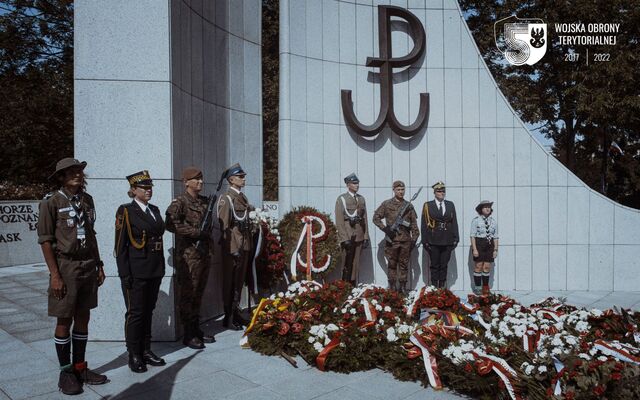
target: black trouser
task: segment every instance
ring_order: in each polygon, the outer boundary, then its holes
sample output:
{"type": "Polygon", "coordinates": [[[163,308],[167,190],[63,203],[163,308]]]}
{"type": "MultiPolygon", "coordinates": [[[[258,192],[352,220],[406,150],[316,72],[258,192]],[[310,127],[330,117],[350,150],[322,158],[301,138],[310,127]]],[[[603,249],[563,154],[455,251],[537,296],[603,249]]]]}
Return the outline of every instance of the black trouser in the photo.
{"type": "Polygon", "coordinates": [[[239,306],[242,290],[245,283],[248,264],[249,251],[241,250],[239,251],[240,257],[235,257],[229,254],[225,254],[225,258],[223,274],[223,301],[225,314],[227,318],[232,314],[239,310],[239,306]]]}
{"type": "Polygon", "coordinates": [[[151,338],[152,316],[156,303],[162,278],[147,279],[133,278],[132,285],[128,289],[126,277],[121,279],[121,283],[126,307],[125,322],[125,335],[127,350],[131,353],[141,355],[147,346],[148,349],[151,338]]]}
{"type": "Polygon", "coordinates": [[[447,266],[451,256],[454,246],[452,245],[430,245],[429,256],[430,254],[430,266],[431,280],[435,285],[435,281],[445,281],[447,278],[447,266]]]}

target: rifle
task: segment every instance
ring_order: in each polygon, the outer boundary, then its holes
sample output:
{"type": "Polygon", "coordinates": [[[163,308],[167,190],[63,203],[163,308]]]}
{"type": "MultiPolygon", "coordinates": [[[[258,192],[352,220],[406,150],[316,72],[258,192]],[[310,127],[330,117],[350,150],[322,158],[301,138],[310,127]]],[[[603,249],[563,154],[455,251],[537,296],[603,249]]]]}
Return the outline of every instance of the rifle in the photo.
{"type": "MultiPolygon", "coordinates": [[[[213,220],[214,208],[216,204],[218,193],[220,191],[223,181],[225,177],[226,171],[224,171],[218,183],[216,190],[214,194],[208,197],[208,203],[206,212],[201,221],[200,226],[200,232],[206,232],[211,233],[213,228],[213,220]]],[[[201,252],[203,251],[202,246],[202,239],[199,239],[194,245],[197,251],[201,252]]]]}
{"type": "MultiPolygon", "coordinates": [[[[414,194],[410,200],[404,204],[397,216],[395,221],[390,227],[391,232],[393,232],[395,236],[399,230],[400,226],[406,223],[403,216],[408,207],[417,197],[421,191],[423,187],[421,186],[418,191],[414,194]]],[[[384,236],[387,242],[392,243],[392,239],[388,234],[384,236]]]]}

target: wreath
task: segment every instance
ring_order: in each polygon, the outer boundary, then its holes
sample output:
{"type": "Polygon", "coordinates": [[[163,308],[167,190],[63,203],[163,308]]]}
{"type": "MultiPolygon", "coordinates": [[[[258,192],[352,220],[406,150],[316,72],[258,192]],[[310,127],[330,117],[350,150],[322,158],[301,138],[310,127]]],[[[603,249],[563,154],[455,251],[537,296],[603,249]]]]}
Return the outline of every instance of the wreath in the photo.
{"type": "Polygon", "coordinates": [[[312,207],[302,206],[292,210],[284,216],[278,227],[284,246],[285,262],[292,275],[300,279],[307,275],[307,249],[310,249],[310,270],[312,278],[323,278],[336,266],[339,250],[336,229],[328,214],[323,213],[312,207]],[[310,236],[312,243],[307,243],[310,236]]]}

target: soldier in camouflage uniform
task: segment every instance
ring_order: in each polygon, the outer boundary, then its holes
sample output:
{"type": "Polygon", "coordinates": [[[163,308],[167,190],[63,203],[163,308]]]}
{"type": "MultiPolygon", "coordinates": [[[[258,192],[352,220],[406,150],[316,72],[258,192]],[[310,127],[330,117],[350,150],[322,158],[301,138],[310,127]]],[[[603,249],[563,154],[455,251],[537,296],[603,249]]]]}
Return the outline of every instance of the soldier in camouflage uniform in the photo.
{"type": "Polygon", "coordinates": [[[225,177],[229,183],[229,188],[225,194],[220,197],[217,207],[217,213],[222,231],[223,257],[223,298],[225,315],[223,322],[223,327],[230,327],[235,330],[241,330],[247,321],[241,316],[239,306],[241,292],[245,282],[247,269],[250,259],[250,251],[254,245],[250,227],[249,214],[254,208],[241,190],[246,184],[246,173],[237,162],[226,171],[225,177]]]}
{"type": "Polygon", "coordinates": [[[210,262],[214,247],[212,242],[210,233],[200,231],[201,224],[207,210],[208,202],[207,197],[200,195],[203,185],[203,175],[200,169],[193,167],[188,167],[183,172],[182,176],[185,187],[185,193],[174,199],[166,211],[167,229],[175,234],[175,243],[174,256],[179,296],[179,309],[184,331],[183,343],[187,346],[194,349],[201,349],[205,347],[203,343],[212,343],[216,340],[213,335],[207,335],[199,328],[201,302],[208,278],[210,267],[210,262]],[[199,248],[194,246],[200,241],[199,248]]]}
{"type": "Polygon", "coordinates": [[[395,232],[392,227],[397,219],[399,213],[407,201],[404,200],[405,186],[402,181],[395,181],[393,184],[394,197],[383,202],[374,213],[373,220],[375,225],[385,232],[385,247],[384,251],[388,266],[388,274],[389,288],[405,292],[408,275],[408,269],[411,252],[415,246],[419,234],[416,211],[410,203],[402,215],[403,219],[395,232]],[[398,282],[396,287],[396,277],[398,282]],[[384,218],[385,223],[381,222],[384,218]]]}
{"type": "Polygon", "coordinates": [[[357,193],[359,188],[359,178],[353,173],[343,179],[346,185],[348,190],[337,198],[335,206],[336,226],[338,237],[341,247],[342,280],[349,281],[355,285],[357,282],[359,267],[360,256],[362,249],[368,248],[370,242],[368,228],[365,197],[357,193]]]}
{"type": "Polygon", "coordinates": [[[58,161],[55,171],[49,178],[60,183],[60,189],[50,193],[40,202],[37,232],[38,240],[50,273],[50,282],[48,292],[48,315],[57,318],[55,332],[55,346],[60,367],[58,387],[64,394],[71,395],[82,393],[82,384],[102,384],[107,382],[107,377],[96,373],[88,369],[85,359],[90,311],[97,306],[97,292],[105,277],[94,230],[96,215],[92,197],[84,191],[86,184],[84,170],[86,163],[72,158],[66,158],[58,161]]]}

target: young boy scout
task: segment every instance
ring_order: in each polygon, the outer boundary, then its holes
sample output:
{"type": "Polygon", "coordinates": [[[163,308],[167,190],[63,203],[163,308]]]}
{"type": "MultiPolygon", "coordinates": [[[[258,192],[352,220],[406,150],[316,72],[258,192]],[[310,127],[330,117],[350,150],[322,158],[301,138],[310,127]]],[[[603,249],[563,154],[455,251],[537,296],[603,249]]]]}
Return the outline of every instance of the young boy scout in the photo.
{"type": "Polygon", "coordinates": [[[452,252],[459,242],[459,235],[456,211],[453,202],[444,199],[446,194],[446,188],[444,183],[439,181],[432,186],[435,199],[424,204],[423,209],[421,227],[421,234],[423,247],[429,253],[430,259],[430,265],[431,281],[433,286],[440,288],[446,287],[447,267],[452,252]]]}
{"type": "Polygon", "coordinates": [[[417,225],[417,216],[414,207],[404,199],[405,185],[402,181],[394,181],[393,186],[394,197],[383,202],[374,213],[373,220],[374,224],[386,233],[384,253],[388,263],[388,274],[389,288],[405,293],[408,276],[408,268],[411,252],[418,238],[419,232],[417,225]],[[386,223],[381,223],[383,218],[386,223]],[[398,282],[396,287],[396,277],[398,282]]]}
{"type": "Polygon", "coordinates": [[[237,162],[227,170],[225,176],[229,184],[229,188],[225,194],[220,197],[217,207],[217,212],[222,232],[223,254],[223,299],[225,316],[223,322],[224,327],[230,327],[235,330],[240,330],[247,321],[241,316],[239,306],[242,289],[244,285],[253,241],[250,227],[249,214],[254,208],[241,190],[246,184],[246,173],[237,162]]]}
{"type": "Polygon", "coordinates": [[[354,285],[357,283],[360,256],[362,249],[369,246],[369,238],[365,198],[361,195],[357,193],[359,189],[359,178],[353,173],[343,179],[346,185],[348,190],[337,198],[335,206],[336,226],[339,241],[341,245],[342,280],[349,281],[354,285]]]}
{"type": "Polygon", "coordinates": [[[72,158],[64,158],[57,163],[55,171],[49,178],[58,182],[61,188],[46,195],[39,205],[38,240],[50,273],[50,283],[48,293],[48,314],[57,318],[55,333],[55,346],[61,370],[58,383],[59,390],[68,395],[82,393],[82,383],[94,385],[107,383],[107,377],[96,373],[87,368],[85,357],[90,316],[90,310],[97,306],[97,292],[105,277],[94,230],[96,215],[92,197],[85,191],[86,183],[84,171],[86,163],[72,158]],[[71,358],[71,347],[73,347],[73,357],[71,358]],[[69,334],[73,324],[73,332],[69,334]]]}
{"type": "Polygon", "coordinates": [[[179,305],[180,315],[184,330],[183,344],[194,349],[201,349],[205,347],[204,343],[212,343],[216,341],[213,335],[206,335],[199,327],[202,297],[207,283],[213,246],[209,232],[202,232],[200,228],[208,207],[208,198],[199,194],[203,188],[203,175],[201,169],[194,167],[188,167],[183,171],[182,176],[185,187],[185,192],[172,201],[166,211],[167,229],[175,234],[175,243],[174,256],[179,294],[179,305]]]}

